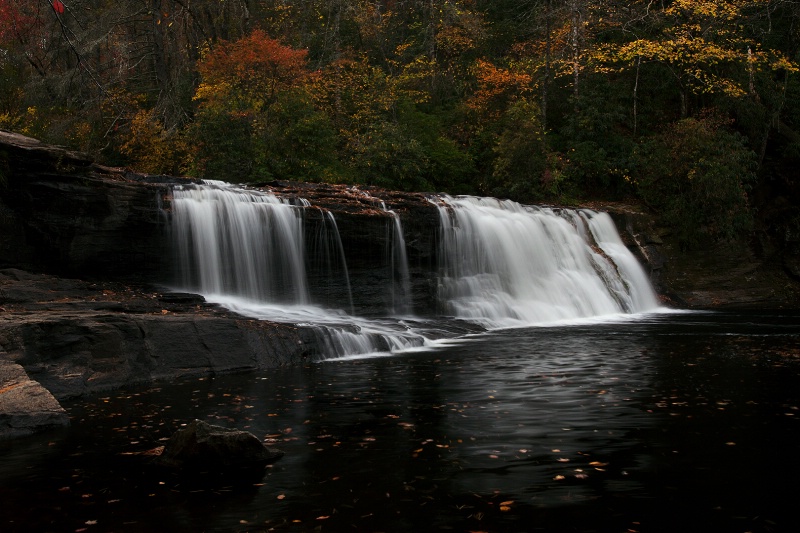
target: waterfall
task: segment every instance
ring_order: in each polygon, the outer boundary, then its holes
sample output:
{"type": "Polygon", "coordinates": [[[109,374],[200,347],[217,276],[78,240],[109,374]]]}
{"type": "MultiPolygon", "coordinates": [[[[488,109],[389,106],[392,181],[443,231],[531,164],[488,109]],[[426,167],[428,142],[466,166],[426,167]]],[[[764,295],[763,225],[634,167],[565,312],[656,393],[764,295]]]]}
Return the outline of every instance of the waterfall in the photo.
{"type": "Polygon", "coordinates": [[[653,289],[646,273],[639,262],[621,240],[613,221],[607,213],[600,213],[584,210],[580,212],[582,219],[586,222],[597,245],[613,262],[621,280],[624,280],[630,300],[629,306],[630,312],[640,312],[654,309],[659,306],[658,298],[653,289]]]}
{"type": "Polygon", "coordinates": [[[389,247],[388,252],[392,286],[392,312],[396,315],[412,315],[410,275],[405,242],[400,217],[393,211],[388,209],[383,205],[384,210],[390,215],[392,222],[390,226],[391,238],[387,240],[389,247]]]}
{"type": "MultiPolygon", "coordinates": [[[[302,209],[311,205],[301,198],[299,207],[270,193],[235,187],[227,183],[209,180],[200,185],[174,186],[172,228],[178,268],[178,289],[200,292],[208,301],[218,303],[245,316],[276,321],[290,322],[312,326],[325,358],[415,349],[430,343],[424,334],[415,332],[406,322],[366,320],[332,309],[325,309],[314,305],[312,296],[326,287],[309,287],[309,269],[324,286],[338,270],[342,274],[351,313],[353,306],[348,269],[336,221],[332,213],[323,210],[318,233],[307,244],[302,209]],[[307,258],[306,245],[311,248],[314,264],[307,258]]],[[[401,259],[405,261],[404,241],[403,248],[401,259]]]]}
{"type": "Polygon", "coordinates": [[[392,220],[387,229],[386,278],[369,271],[357,291],[369,294],[392,294],[392,307],[384,317],[363,318],[354,315],[350,275],[341,236],[333,213],[323,210],[310,229],[303,213],[315,210],[307,200],[283,200],[268,192],[239,188],[222,182],[210,181],[173,188],[172,227],[178,267],[178,289],[194,291],[241,314],[255,318],[294,323],[310,327],[316,334],[320,358],[336,358],[431,348],[441,341],[488,329],[541,325],[653,311],[659,304],[642,267],[621,240],[609,215],[592,211],[534,207],[488,198],[438,196],[429,200],[438,207],[440,222],[438,248],[431,254],[439,259],[439,269],[429,275],[436,287],[437,319],[412,318],[407,250],[399,215],[380,204],[392,220]]]}
{"type": "MultiPolygon", "coordinates": [[[[320,280],[314,287],[317,293],[323,292],[328,293],[331,286],[336,284],[338,277],[344,282],[348,309],[352,315],[354,311],[351,283],[343,246],[334,214],[326,210],[321,210],[322,220],[315,238],[311,244],[311,256],[313,260],[311,271],[318,271],[320,280]]],[[[326,294],[326,303],[330,304],[338,295],[326,294]]]]}
{"type": "Polygon", "coordinates": [[[203,186],[190,185],[173,188],[173,228],[177,250],[181,286],[208,295],[227,295],[262,301],[306,304],[310,301],[306,282],[302,218],[297,209],[268,193],[237,188],[223,182],[209,181],[203,186]]]}
{"type": "Polygon", "coordinates": [[[608,315],[649,311],[658,306],[656,297],[641,267],[621,241],[608,215],[585,210],[577,211],[525,206],[512,202],[486,198],[442,196],[437,203],[441,219],[439,297],[444,313],[483,324],[490,328],[539,324],[608,315]]]}

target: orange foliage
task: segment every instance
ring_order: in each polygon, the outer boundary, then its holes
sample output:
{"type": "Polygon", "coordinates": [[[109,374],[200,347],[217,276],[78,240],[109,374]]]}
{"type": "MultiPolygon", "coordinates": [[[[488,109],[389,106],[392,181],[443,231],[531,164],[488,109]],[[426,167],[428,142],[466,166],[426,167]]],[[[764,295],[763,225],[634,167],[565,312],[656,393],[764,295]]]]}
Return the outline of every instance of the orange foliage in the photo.
{"type": "Polygon", "coordinates": [[[310,73],[307,68],[307,50],[297,50],[283,45],[260,30],[255,30],[248,36],[234,42],[221,41],[214,49],[207,52],[198,63],[198,70],[204,80],[197,92],[197,98],[212,102],[223,103],[228,97],[235,97],[239,99],[269,101],[280,91],[296,86],[306,79],[310,73]]]}
{"type": "Polygon", "coordinates": [[[512,102],[523,97],[531,91],[532,78],[529,74],[522,72],[515,72],[511,70],[498,67],[486,60],[478,60],[475,65],[474,70],[478,85],[477,89],[467,101],[467,107],[479,112],[487,112],[491,114],[499,114],[512,102]]]}

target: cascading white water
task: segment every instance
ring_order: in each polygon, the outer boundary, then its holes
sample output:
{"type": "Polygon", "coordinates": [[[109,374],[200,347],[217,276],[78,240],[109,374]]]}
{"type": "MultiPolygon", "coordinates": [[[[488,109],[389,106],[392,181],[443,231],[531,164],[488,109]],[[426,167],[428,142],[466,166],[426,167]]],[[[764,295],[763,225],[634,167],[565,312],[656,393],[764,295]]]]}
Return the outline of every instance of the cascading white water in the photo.
{"type": "MultiPolygon", "coordinates": [[[[406,325],[392,322],[365,321],[336,310],[324,309],[313,305],[308,279],[304,223],[301,210],[269,193],[236,187],[220,181],[207,181],[201,185],[176,186],[173,190],[173,208],[172,227],[179,271],[179,289],[200,292],[209,301],[219,303],[246,316],[277,321],[286,321],[313,326],[326,358],[418,348],[428,342],[424,335],[412,332],[406,325]]],[[[315,258],[325,264],[311,266],[318,271],[341,270],[351,310],[352,302],[348,270],[336,221],[332,213],[323,211],[319,234],[312,244],[315,258]]],[[[300,206],[309,207],[309,203],[301,199],[300,206]]]]}
{"type": "Polygon", "coordinates": [[[315,258],[314,262],[319,264],[312,264],[312,269],[323,272],[321,285],[328,287],[315,287],[319,290],[324,290],[334,284],[337,277],[344,282],[349,313],[353,313],[353,306],[352,291],[347,264],[339,231],[334,215],[329,211],[321,210],[322,220],[317,234],[312,243],[311,256],[315,258]]]}
{"type": "Polygon", "coordinates": [[[390,216],[392,220],[391,229],[391,237],[388,241],[390,248],[388,254],[390,258],[390,265],[392,284],[392,312],[397,315],[412,315],[410,275],[405,242],[400,218],[394,211],[387,209],[384,204],[384,209],[390,216]]]}
{"type": "Polygon", "coordinates": [[[561,213],[549,208],[523,206],[514,202],[472,197],[442,197],[438,203],[441,222],[441,273],[439,283],[439,297],[445,313],[481,323],[490,328],[539,324],[607,315],[648,311],[658,307],[656,298],[644,273],[636,260],[619,239],[610,217],[589,211],[565,210],[561,213]]]}
{"type": "Polygon", "coordinates": [[[296,210],[273,195],[258,191],[236,188],[224,182],[210,181],[202,186],[192,185],[178,186],[173,189],[173,229],[177,247],[182,286],[209,295],[229,295],[260,301],[306,304],[309,300],[304,261],[304,241],[302,219],[296,210]]]}
{"type": "Polygon", "coordinates": [[[619,279],[623,281],[628,289],[626,293],[630,299],[630,312],[640,312],[654,309],[659,306],[658,298],[652,287],[648,277],[641,265],[622,241],[611,217],[606,213],[583,210],[580,214],[581,218],[586,222],[597,245],[613,262],[619,275],[619,279]]]}
{"type": "MultiPolygon", "coordinates": [[[[351,293],[347,264],[334,215],[324,210],[318,234],[307,243],[302,210],[310,205],[302,200],[299,208],[266,192],[238,188],[221,182],[174,187],[172,224],[180,272],[179,289],[201,292],[208,299],[250,317],[308,325],[316,332],[322,359],[378,353],[391,353],[435,346],[438,339],[453,338],[475,330],[458,321],[410,319],[410,286],[405,243],[399,217],[383,206],[392,219],[387,257],[391,273],[388,290],[394,295],[394,313],[406,318],[365,319],[313,305],[316,287],[309,287],[307,247],[311,247],[315,260],[326,264],[312,266],[321,285],[341,275],[349,298],[351,293]]],[[[438,297],[442,313],[489,329],[549,324],[594,317],[653,311],[659,304],[641,266],[622,242],[609,215],[586,210],[560,210],[527,206],[488,198],[442,196],[431,200],[440,209],[441,229],[439,256],[438,297]]]]}

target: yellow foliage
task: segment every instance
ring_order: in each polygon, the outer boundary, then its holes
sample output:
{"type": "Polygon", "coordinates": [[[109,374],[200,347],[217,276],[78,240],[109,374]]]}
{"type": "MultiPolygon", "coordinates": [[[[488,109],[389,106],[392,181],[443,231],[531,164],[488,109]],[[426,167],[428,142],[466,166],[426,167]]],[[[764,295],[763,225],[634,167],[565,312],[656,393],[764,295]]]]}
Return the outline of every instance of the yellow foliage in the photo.
{"type": "Polygon", "coordinates": [[[10,131],[19,131],[20,128],[23,121],[22,117],[18,114],[14,114],[7,112],[5,113],[0,113],[0,129],[4,129],[10,131]]]}
{"type": "Polygon", "coordinates": [[[768,0],[675,0],[662,13],[670,21],[660,35],[647,39],[638,39],[624,43],[604,45],[593,52],[592,59],[596,72],[618,72],[630,68],[641,60],[660,62],[670,66],[680,84],[686,89],[697,94],[708,93],[724,94],[729,97],[738,98],[747,94],[745,87],[748,80],[740,74],[757,70],[786,70],[794,73],[798,68],[794,62],[777,51],[766,53],[761,52],[759,45],[742,31],[741,23],[746,17],[746,11],[766,4],[768,0]]]}
{"type": "Polygon", "coordinates": [[[78,149],[88,152],[91,145],[93,134],[93,129],[91,124],[85,120],[81,120],[71,125],[69,129],[65,132],[65,136],[71,145],[78,147],[78,149]]]}
{"type": "Polygon", "coordinates": [[[121,152],[130,158],[135,170],[147,173],[180,175],[185,174],[188,167],[189,145],[179,132],[165,130],[162,124],[156,117],[152,110],[140,110],[131,121],[129,131],[122,137],[126,140],[120,148],[121,152]]]}
{"type": "Polygon", "coordinates": [[[16,113],[12,112],[0,113],[0,128],[15,132],[32,137],[41,137],[46,130],[50,122],[47,114],[40,114],[36,107],[32,106],[27,108],[24,113],[16,113]]]}

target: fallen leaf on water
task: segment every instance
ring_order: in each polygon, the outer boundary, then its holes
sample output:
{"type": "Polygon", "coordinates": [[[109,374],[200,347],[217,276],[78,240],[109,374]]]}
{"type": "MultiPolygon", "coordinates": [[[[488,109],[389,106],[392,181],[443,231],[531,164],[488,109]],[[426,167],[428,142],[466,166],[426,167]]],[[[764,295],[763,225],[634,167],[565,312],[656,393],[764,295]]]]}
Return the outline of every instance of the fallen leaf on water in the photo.
{"type": "Polygon", "coordinates": [[[511,510],[511,507],[507,506],[503,506],[501,505],[499,509],[500,509],[501,512],[506,512],[511,510]]]}
{"type": "Polygon", "coordinates": [[[286,498],[285,494],[279,494],[277,497],[277,499],[282,500],[286,498]]]}
{"type": "Polygon", "coordinates": [[[557,475],[552,479],[558,481],[565,479],[565,476],[561,475],[557,475]]]}
{"type": "Polygon", "coordinates": [[[509,506],[513,504],[515,502],[512,500],[508,501],[505,501],[500,503],[501,506],[509,506]]]}
{"type": "Polygon", "coordinates": [[[325,520],[329,518],[329,516],[328,516],[322,515],[324,516],[320,516],[315,519],[317,520],[325,520]]]}

